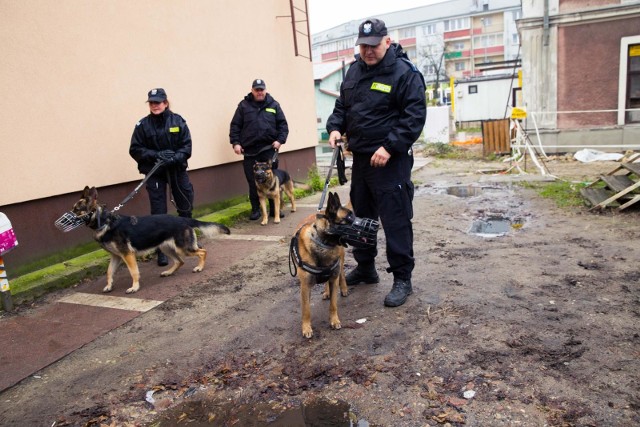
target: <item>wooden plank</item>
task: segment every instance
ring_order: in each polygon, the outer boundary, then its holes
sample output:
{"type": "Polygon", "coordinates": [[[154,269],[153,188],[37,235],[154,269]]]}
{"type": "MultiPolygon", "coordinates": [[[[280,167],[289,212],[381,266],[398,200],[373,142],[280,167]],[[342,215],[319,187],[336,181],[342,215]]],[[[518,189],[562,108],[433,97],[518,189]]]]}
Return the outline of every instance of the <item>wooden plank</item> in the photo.
{"type": "Polygon", "coordinates": [[[601,180],[605,182],[607,186],[616,192],[619,192],[624,190],[635,183],[634,181],[630,179],[628,175],[605,175],[601,176],[601,180]]]}
{"type": "Polygon", "coordinates": [[[626,189],[615,194],[609,198],[595,205],[592,209],[599,209],[605,207],[609,205],[614,206],[612,202],[625,196],[629,193],[633,191],[640,186],[640,181],[634,184],[626,188],[626,189]]]}
{"type": "Polygon", "coordinates": [[[623,210],[639,201],[640,201],[640,195],[637,195],[629,201],[618,207],[618,210],[623,210]]]}
{"type": "Polygon", "coordinates": [[[640,177],[640,163],[623,163],[621,166],[626,169],[630,171],[636,175],[640,177]]]}
{"type": "MultiPolygon", "coordinates": [[[[591,209],[597,209],[602,202],[610,198],[615,194],[611,191],[603,188],[592,188],[586,187],[579,190],[584,198],[586,198],[593,208],[591,209]]],[[[612,201],[616,204],[612,206],[617,206],[620,204],[614,201],[612,201]]],[[[601,207],[605,206],[600,206],[601,207]]]]}

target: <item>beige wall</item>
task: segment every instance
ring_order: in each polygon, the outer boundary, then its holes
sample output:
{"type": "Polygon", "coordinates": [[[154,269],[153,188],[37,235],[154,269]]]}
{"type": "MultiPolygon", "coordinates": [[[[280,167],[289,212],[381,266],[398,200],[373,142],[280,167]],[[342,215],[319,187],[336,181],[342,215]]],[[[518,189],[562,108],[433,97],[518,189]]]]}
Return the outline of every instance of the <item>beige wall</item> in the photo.
{"type": "Polygon", "coordinates": [[[0,107],[4,131],[0,141],[2,157],[2,189],[0,193],[0,206],[79,191],[87,184],[99,187],[140,180],[135,163],[127,153],[134,124],[147,113],[146,94],[152,87],[165,87],[173,110],[187,120],[193,139],[193,154],[189,168],[193,170],[241,160],[230,149],[228,138],[229,123],[238,102],[249,92],[251,81],[259,77],[266,81],[268,91],[280,102],[289,122],[289,139],[282,152],[311,147],[317,144],[312,65],[307,58],[294,56],[289,0],[107,0],[0,0],[0,35],[3,57],[0,67],[0,107]]]}

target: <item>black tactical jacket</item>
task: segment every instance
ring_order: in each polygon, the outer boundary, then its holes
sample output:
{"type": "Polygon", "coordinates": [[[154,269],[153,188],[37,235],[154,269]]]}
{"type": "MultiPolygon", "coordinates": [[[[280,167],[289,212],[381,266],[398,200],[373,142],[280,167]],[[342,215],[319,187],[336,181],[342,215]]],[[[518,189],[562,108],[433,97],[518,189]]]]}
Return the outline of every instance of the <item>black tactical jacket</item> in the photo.
{"type": "Polygon", "coordinates": [[[381,145],[392,155],[396,152],[406,152],[419,137],[426,121],[426,107],[425,86],[423,76],[409,60],[399,44],[393,43],[380,63],[372,67],[367,66],[358,53],[355,63],[350,67],[340,88],[340,97],[336,100],[333,112],[327,122],[327,130],[330,134],[335,129],[347,135],[349,149],[355,153],[374,153],[381,145]]]}
{"type": "Polygon", "coordinates": [[[263,148],[271,145],[275,140],[282,144],[286,143],[289,131],[287,121],[283,112],[278,102],[269,93],[263,102],[257,102],[253,99],[253,95],[250,92],[238,105],[230,125],[230,142],[232,145],[239,144],[243,147],[245,155],[257,154],[263,148]]]}
{"type": "MultiPolygon", "coordinates": [[[[192,144],[190,132],[185,120],[181,116],[166,109],[163,113],[158,115],[150,114],[139,121],[134,128],[129,151],[132,158],[137,161],[139,171],[143,174],[147,174],[153,167],[157,160],[156,156],[159,151],[168,150],[174,150],[179,161],[169,167],[179,170],[186,170],[188,166],[187,159],[191,158],[192,144]]],[[[165,167],[163,167],[153,174],[162,173],[165,167]]]]}

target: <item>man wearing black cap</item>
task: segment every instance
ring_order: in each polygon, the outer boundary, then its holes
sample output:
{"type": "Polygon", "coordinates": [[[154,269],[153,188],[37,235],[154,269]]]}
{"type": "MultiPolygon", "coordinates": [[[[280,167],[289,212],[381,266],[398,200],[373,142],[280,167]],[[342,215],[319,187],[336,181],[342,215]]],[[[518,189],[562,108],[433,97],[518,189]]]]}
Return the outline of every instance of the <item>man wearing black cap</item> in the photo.
{"type": "MultiPolygon", "coordinates": [[[[411,277],[415,262],[413,255],[412,204],[414,187],[411,181],[411,171],[413,164],[412,146],[422,132],[426,119],[426,104],[424,79],[417,69],[409,60],[399,44],[391,43],[384,21],[377,19],[368,19],[360,24],[357,42],[360,53],[356,55],[356,62],[350,67],[340,88],[340,97],[336,100],[334,110],[327,123],[330,144],[334,149],[345,133],[347,137],[348,148],[353,154],[352,179],[350,196],[355,216],[374,219],[380,218],[386,237],[387,272],[392,273],[394,280],[392,289],[385,299],[385,306],[394,307],[402,305],[413,291],[411,277]]],[[[379,277],[375,267],[376,248],[368,249],[353,248],[353,254],[358,266],[346,276],[347,284],[378,283],[379,277]]]]}
{"type": "MultiPolygon", "coordinates": [[[[192,146],[190,131],[184,119],[170,110],[166,92],[161,88],[154,88],[148,92],[148,101],[150,114],[138,121],[133,132],[129,152],[131,156],[138,164],[138,170],[143,174],[148,174],[159,159],[164,162],[163,166],[157,169],[146,183],[146,189],[149,197],[151,214],[167,214],[167,185],[169,185],[179,216],[191,218],[194,195],[193,188],[186,171],[188,166],[187,161],[191,156],[192,146]]],[[[160,267],[168,264],[167,256],[157,249],[157,262],[160,267]]]]}
{"type": "MultiPolygon", "coordinates": [[[[257,220],[261,215],[258,195],[253,174],[253,167],[255,162],[265,162],[275,158],[272,169],[277,169],[278,163],[275,155],[280,146],[285,143],[289,132],[287,121],[279,103],[266,91],[266,85],[263,79],[254,79],[251,90],[238,105],[230,125],[230,142],[234,151],[238,155],[244,155],[243,166],[246,179],[249,186],[249,198],[252,210],[250,220],[257,220]]],[[[270,216],[274,215],[273,201],[269,199],[270,209],[270,216]]],[[[281,211],[280,216],[285,216],[281,211]]]]}

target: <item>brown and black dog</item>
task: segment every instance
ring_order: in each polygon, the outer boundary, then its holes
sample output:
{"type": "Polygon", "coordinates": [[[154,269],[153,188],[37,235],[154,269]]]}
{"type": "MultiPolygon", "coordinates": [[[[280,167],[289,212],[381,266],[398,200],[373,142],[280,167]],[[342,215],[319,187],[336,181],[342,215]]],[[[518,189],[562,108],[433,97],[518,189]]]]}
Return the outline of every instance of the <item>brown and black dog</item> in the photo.
{"type": "Polygon", "coordinates": [[[290,177],[289,173],[280,169],[273,169],[271,159],[267,162],[255,162],[253,169],[255,182],[258,194],[262,217],[261,225],[267,225],[268,221],[267,203],[267,199],[273,199],[274,209],[274,223],[280,224],[280,212],[284,207],[284,200],[282,192],[286,193],[291,203],[291,213],[296,211],[293,180],[290,177]]]}
{"type": "Polygon", "coordinates": [[[332,229],[335,225],[348,224],[352,221],[353,215],[351,210],[341,205],[338,193],[329,193],[326,211],[318,213],[315,218],[302,225],[291,240],[290,251],[290,258],[295,266],[295,270],[300,282],[302,322],[302,333],[305,338],[310,338],[314,335],[311,324],[310,301],[311,290],[314,284],[326,283],[323,294],[323,299],[330,299],[329,315],[331,328],[340,330],[341,324],[338,316],[337,295],[339,289],[342,296],[348,295],[344,269],[344,261],[345,251],[339,235],[333,234],[332,229]]]}
{"type": "Polygon", "coordinates": [[[103,292],[112,291],[114,273],[124,260],[133,281],[132,286],[125,293],[134,293],[140,289],[139,280],[140,276],[136,256],[160,248],[174,263],[168,270],[162,272],[161,276],[170,276],[185,264],[182,257],[199,257],[199,262],[192,272],[201,272],[205,266],[206,250],[198,247],[195,229],[199,229],[205,236],[210,237],[217,234],[230,234],[230,230],[225,226],[214,222],[203,222],[195,219],[166,215],[128,216],[114,214],[98,203],[98,194],[96,188],[87,186],[73,208],[71,213],[84,221],[85,225],[94,230],[94,238],[111,256],[107,272],[107,284],[103,292]]]}

